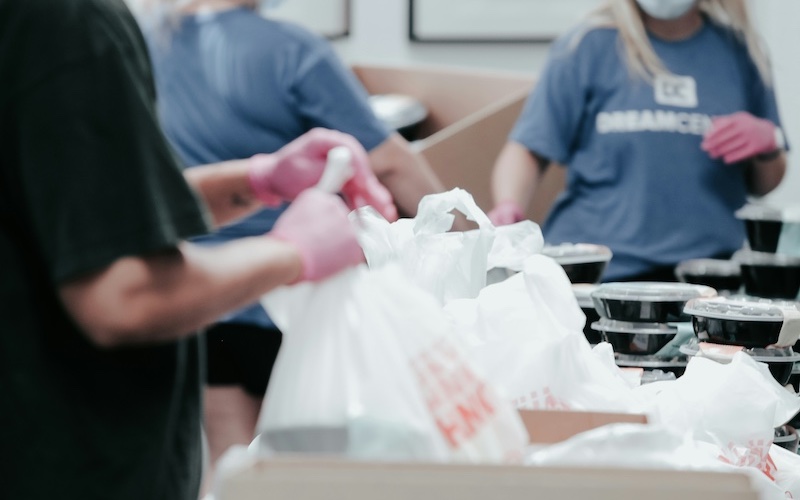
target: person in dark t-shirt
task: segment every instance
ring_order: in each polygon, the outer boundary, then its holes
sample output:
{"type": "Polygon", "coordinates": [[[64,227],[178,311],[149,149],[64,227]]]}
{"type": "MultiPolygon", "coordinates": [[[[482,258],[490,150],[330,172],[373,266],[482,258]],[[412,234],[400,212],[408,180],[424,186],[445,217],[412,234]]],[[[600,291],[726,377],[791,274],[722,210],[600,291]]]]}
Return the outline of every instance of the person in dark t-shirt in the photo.
{"type": "Polygon", "coordinates": [[[151,68],[139,28],[121,0],[0,0],[0,267],[0,452],[2,459],[0,499],[101,499],[196,500],[200,481],[200,345],[192,332],[284,283],[322,279],[364,259],[340,198],[308,188],[319,180],[328,150],[342,145],[352,152],[355,175],[345,186],[346,199],[385,205],[388,195],[368,171],[366,153],[351,136],[317,128],[273,154],[194,169],[185,178],[157,123],[151,68]],[[207,216],[195,193],[200,195],[214,223],[221,224],[247,214],[266,203],[293,202],[268,235],[251,237],[211,248],[200,248],[183,240],[208,231],[207,216]]]}

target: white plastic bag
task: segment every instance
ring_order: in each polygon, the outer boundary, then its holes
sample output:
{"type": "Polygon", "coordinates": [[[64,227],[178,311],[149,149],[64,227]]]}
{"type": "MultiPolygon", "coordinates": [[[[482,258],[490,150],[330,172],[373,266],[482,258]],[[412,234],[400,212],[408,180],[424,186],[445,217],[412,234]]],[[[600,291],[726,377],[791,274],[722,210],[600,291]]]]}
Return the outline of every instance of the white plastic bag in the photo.
{"type": "Polygon", "coordinates": [[[697,357],[691,359],[683,376],[676,381],[645,386],[640,389],[641,394],[650,393],[653,403],[652,419],[679,432],[690,432],[695,440],[711,444],[719,449],[720,460],[735,466],[752,466],[772,477],[774,466],[768,456],[770,446],[774,437],[774,428],[782,425],[800,411],[800,400],[780,386],[770,374],[766,366],[753,360],[749,355],[740,352],[736,354],[730,364],[722,364],[708,359],[697,357]]]}
{"type": "Polygon", "coordinates": [[[532,255],[540,253],[545,244],[540,227],[535,223],[529,220],[525,220],[513,224],[496,227],[494,241],[487,262],[487,270],[498,268],[506,269],[519,272],[523,270],[525,261],[532,255]]]}
{"type": "Polygon", "coordinates": [[[753,487],[759,494],[761,500],[785,500],[784,487],[772,481],[760,471],[754,468],[733,466],[718,459],[719,449],[707,443],[693,440],[686,434],[672,429],[650,424],[613,424],[594,429],[577,435],[568,440],[535,452],[526,459],[527,464],[541,466],[594,467],[630,468],[633,472],[643,469],[714,471],[747,474],[753,487]]]}
{"type": "Polygon", "coordinates": [[[616,366],[611,366],[593,353],[583,333],[585,318],[574,296],[571,285],[561,266],[546,255],[534,255],[525,261],[524,271],[500,283],[486,287],[476,299],[452,301],[444,307],[454,325],[454,329],[468,347],[470,355],[483,372],[509,396],[520,409],[564,409],[606,411],[632,411],[640,407],[628,384],[616,366]]]}
{"type": "Polygon", "coordinates": [[[776,468],[774,479],[777,485],[783,490],[787,492],[786,498],[800,498],[800,456],[778,446],[773,445],[770,450],[770,455],[776,468]]]}
{"type": "Polygon", "coordinates": [[[275,291],[264,298],[263,304],[285,335],[258,423],[259,441],[278,451],[302,451],[331,453],[359,459],[500,462],[520,457],[528,438],[517,413],[476,372],[453,340],[450,327],[434,299],[410,283],[398,267],[391,264],[370,272],[365,266],[350,269],[320,284],[306,283],[275,291]]]}
{"type": "Polygon", "coordinates": [[[475,297],[485,285],[488,256],[493,244],[495,230],[488,218],[475,203],[470,194],[457,188],[448,192],[425,196],[420,202],[417,215],[414,219],[402,219],[391,224],[379,217],[373,209],[362,209],[353,215],[361,226],[359,238],[370,268],[376,269],[389,262],[397,262],[411,281],[432,294],[443,304],[453,299],[475,297]],[[450,232],[454,218],[452,210],[457,210],[478,224],[479,229],[465,232],[450,232]]]}

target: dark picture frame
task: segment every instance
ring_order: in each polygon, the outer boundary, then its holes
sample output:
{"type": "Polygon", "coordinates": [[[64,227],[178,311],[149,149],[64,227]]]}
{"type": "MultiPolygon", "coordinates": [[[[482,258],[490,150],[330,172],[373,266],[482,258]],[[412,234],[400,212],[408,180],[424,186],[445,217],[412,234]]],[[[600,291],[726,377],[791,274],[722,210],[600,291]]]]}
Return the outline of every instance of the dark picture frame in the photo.
{"type": "Polygon", "coordinates": [[[530,0],[523,2],[516,0],[408,0],[408,37],[412,42],[423,43],[549,43],[580,20],[591,8],[599,4],[601,0],[530,0]],[[523,27],[518,25],[526,19],[530,19],[529,26],[523,27]],[[508,24],[507,19],[515,20],[508,24]]]}
{"type": "Polygon", "coordinates": [[[263,13],[266,17],[295,22],[330,40],[336,40],[348,37],[351,33],[352,0],[292,0],[275,9],[268,10],[263,13]]]}

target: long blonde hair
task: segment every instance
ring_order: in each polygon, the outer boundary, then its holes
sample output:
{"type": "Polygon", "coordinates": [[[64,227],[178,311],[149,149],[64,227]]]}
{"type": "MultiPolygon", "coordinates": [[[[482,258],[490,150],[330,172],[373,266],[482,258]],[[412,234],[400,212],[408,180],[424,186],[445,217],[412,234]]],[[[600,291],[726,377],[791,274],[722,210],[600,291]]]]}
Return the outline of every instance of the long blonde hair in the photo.
{"type": "MultiPolygon", "coordinates": [[[[618,30],[629,70],[634,75],[652,82],[653,76],[670,73],[655,52],[650,42],[638,7],[635,0],[608,0],[589,14],[584,29],[576,33],[576,39],[572,42],[577,45],[584,35],[593,28],[610,27],[618,30]]],[[[745,0],[698,0],[698,7],[714,22],[730,29],[746,47],[750,56],[766,85],[771,85],[772,79],[770,62],[763,41],[754,28],[745,0]]]]}

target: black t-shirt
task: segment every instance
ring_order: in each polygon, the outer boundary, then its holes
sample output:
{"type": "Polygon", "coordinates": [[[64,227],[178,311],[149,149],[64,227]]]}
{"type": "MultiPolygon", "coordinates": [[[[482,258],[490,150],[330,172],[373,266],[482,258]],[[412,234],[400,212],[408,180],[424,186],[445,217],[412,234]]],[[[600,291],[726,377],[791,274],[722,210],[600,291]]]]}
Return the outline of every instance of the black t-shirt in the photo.
{"type": "Polygon", "coordinates": [[[142,255],[174,247],[180,240],[206,231],[205,218],[158,126],[154,105],[155,93],[144,43],[135,22],[121,0],[0,0],[0,465],[0,499],[102,499],[195,500],[200,474],[200,371],[197,339],[106,351],[93,345],[64,311],[57,294],[58,285],[104,267],[123,256],[142,255]]]}

